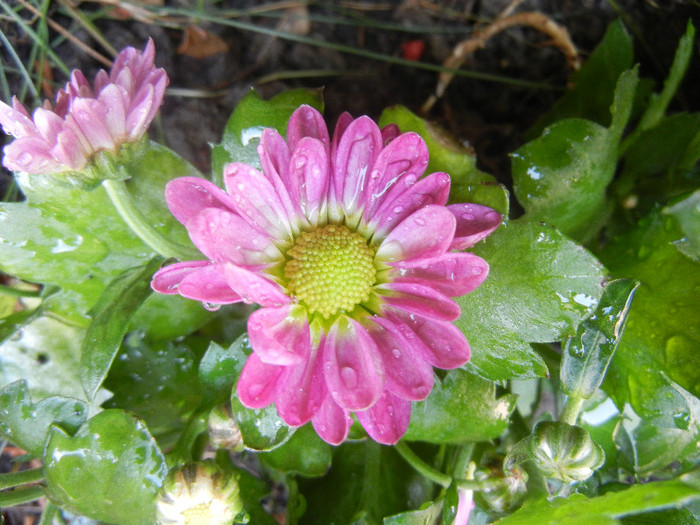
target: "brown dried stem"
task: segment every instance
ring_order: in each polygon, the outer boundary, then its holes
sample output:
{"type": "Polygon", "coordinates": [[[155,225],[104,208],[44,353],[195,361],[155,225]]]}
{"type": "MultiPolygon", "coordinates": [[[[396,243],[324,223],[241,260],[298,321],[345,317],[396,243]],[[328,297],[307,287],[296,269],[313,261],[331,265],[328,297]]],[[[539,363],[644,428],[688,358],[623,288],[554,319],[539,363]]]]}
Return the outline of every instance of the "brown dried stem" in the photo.
{"type": "MultiPolygon", "coordinates": [[[[498,18],[488,25],[474,33],[472,37],[459,43],[453,50],[451,55],[443,63],[444,67],[451,69],[458,69],[475,51],[484,47],[489,39],[508,28],[519,25],[528,26],[548,35],[551,39],[551,43],[561,51],[571,69],[576,70],[580,67],[580,58],[567,30],[543,13],[535,12],[524,12],[498,18]]],[[[434,94],[429,97],[421,109],[423,113],[428,113],[437,100],[442,97],[454,76],[454,72],[443,72],[439,74],[437,86],[434,94]]]]}

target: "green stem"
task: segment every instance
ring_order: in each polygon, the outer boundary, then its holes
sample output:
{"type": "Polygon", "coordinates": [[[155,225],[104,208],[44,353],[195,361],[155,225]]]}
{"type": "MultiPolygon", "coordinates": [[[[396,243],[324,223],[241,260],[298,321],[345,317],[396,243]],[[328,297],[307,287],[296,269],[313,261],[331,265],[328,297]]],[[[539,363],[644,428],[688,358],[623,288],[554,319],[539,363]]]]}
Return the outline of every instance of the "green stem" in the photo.
{"type": "Polygon", "coordinates": [[[566,423],[570,425],[575,425],[577,421],[579,413],[583,405],[585,398],[580,397],[572,395],[567,400],[563,410],[558,421],[566,423]]]}
{"type": "Polygon", "coordinates": [[[136,207],[133,201],[124,181],[111,179],[105,179],[102,184],[113,205],[119,214],[132,231],[147,245],[157,253],[167,258],[173,257],[182,260],[201,259],[201,254],[192,248],[180,245],[164,237],[149,223],[147,219],[136,207]]]}
{"type": "Polygon", "coordinates": [[[51,525],[59,509],[58,507],[50,502],[47,502],[38,525],[51,525]]]}
{"type": "Polygon", "coordinates": [[[37,298],[41,297],[42,290],[24,290],[0,284],[0,295],[4,295],[21,298],[37,298]]]}
{"type": "Polygon", "coordinates": [[[470,461],[475,447],[474,443],[470,443],[460,447],[457,457],[454,464],[454,470],[453,470],[455,478],[460,479],[464,478],[467,470],[468,465],[470,461]]]}
{"type": "Polygon", "coordinates": [[[36,482],[41,481],[44,477],[43,468],[36,468],[36,469],[17,471],[18,472],[0,474],[0,490],[36,482]]]}
{"type": "Polygon", "coordinates": [[[438,471],[426,463],[411,450],[405,442],[401,441],[394,446],[396,451],[400,454],[405,461],[426,478],[446,488],[449,487],[452,482],[452,478],[450,476],[438,471]]]}
{"type": "Polygon", "coordinates": [[[30,486],[26,487],[22,487],[5,492],[0,493],[0,508],[13,506],[31,502],[44,497],[44,489],[40,486],[30,486]]]}

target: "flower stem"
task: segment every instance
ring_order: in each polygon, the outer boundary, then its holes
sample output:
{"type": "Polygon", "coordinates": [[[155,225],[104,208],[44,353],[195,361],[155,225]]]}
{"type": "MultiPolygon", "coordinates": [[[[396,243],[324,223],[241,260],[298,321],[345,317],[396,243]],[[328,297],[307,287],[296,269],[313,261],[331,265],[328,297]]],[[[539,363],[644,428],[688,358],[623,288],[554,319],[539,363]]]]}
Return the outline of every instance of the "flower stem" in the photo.
{"type": "Polygon", "coordinates": [[[566,423],[570,425],[575,425],[577,421],[579,413],[582,407],[585,400],[584,398],[572,395],[567,400],[563,410],[558,421],[566,423]]]}
{"type": "MultiPolygon", "coordinates": [[[[47,502],[38,525],[51,525],[58,511],[58,507],[51,503],[52,502],[47,502]]],[[[60,522],[63,523],[63,521],[60,522]]]]}
{"type": "Polygon", "coordinates": [[[403,459],[409,463],[412,467],[426,478],[446,488],[450,486],[452,480],[451,476],[438,471],[426,463],[411,450],[405,442],[399,441],[394,447],[397,452],[401,455],[403,459]]]}
{"type": "Polygon", "coordinates": [[[147,245],[157,253],[167,258],[173,257],[182,260],[189,260],[201,258],[201,254],[192,248],[180,245],[162,236],[148,221],[136,207],[133,201],[124,181],[111,179],[105,179],[102,184],[113,205],[119,214],[132,231],[147,245]]]}
{"type": "Polygon", "coordinates": [[[22,487],[0,493],[0,506],[1,508],[27,503],[44,497],[44,489],[40,486],[28,486],[26,487],[22,487]]]}
{"type": "Polygon", "coordinates": [[[35,469],[25,470],[9,473],[0,474],[0,490],[36,482],[44,479],[44,475],[43,468],[37,468],[35,469]]]}

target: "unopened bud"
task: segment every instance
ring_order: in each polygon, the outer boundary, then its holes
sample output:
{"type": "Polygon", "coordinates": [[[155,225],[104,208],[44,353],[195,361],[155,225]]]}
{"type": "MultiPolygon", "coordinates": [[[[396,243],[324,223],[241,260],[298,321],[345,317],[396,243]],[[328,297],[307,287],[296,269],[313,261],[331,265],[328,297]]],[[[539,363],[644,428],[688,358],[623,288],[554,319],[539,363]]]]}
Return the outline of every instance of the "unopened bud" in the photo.
{"type": "Polygon", "coordinates": [[[218,449],[224,449],[232,451],[241,451],[244,447],[240,430],[236,422],[230,413],[226,408],[216,408],[210,411],[208,422],[208,432],[211,444],[218,449]]]}
{"type": "Polygon", "coordinates": [[[562,422],[554,422],[544,421],[537,424],[533,431],[530,443],[530,451],[531,457],[539,469],[545,476],[566,482],[581,481],[588,479],[605,461],[605,455],[603,449],[593,440],[585,429],[562,422]]]}
{"type": "Polygon", "coordinates": [[[210,461],[187,464],[170,472],[163,485],[157,504],[157,525],[231,525],[241,513],[243,508],[237,477],[210,461]]]}
{"type": "Polygon", "coordinates": [[[526,492],[526,486],[528,477],[526,472],[518,465],[513,465],[504,473],[502,462],[495,457],[492,461],[488,463],[485,469],[479,469],[475,474],[475,479],[482,481],[501,481],[495,487],[482,490],[475,493],[475,498],[479,505],[499,514],[504,513],[511,509],[519,503],[526,492]]]}

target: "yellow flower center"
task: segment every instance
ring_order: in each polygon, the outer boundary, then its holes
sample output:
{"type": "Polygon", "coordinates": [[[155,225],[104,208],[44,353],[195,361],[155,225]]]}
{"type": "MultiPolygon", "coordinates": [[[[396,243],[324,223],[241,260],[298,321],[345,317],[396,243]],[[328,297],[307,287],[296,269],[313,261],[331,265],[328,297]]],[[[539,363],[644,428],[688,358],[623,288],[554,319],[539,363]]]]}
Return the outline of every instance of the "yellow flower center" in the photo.
{"type": "Polygon", "coordinates": [[[326,225],[313,231],[301,233],[297,238],[295,244],[287,253],[289,259],[284,268],[284,275],[287,280],[287,290],[308,308],[310,315],[317,312],[327,319],[341,311],[350,311],[357,305],[368,300],[377,273],[374,263],[374,251],[362,236],[349,230],[345,226],[335,225],[326,225]]]}
{"type": "Polygon", "coordinates": [[[194,506],[193,506],[182,512],[182,515],[185,519],[185,525],[207,525],[211,523],[212,517],[208,503],[200,503],[194,506]]]}

